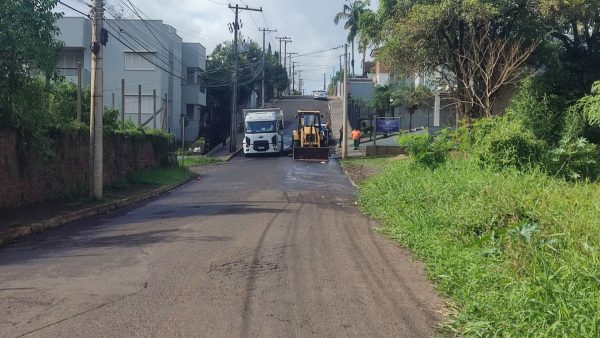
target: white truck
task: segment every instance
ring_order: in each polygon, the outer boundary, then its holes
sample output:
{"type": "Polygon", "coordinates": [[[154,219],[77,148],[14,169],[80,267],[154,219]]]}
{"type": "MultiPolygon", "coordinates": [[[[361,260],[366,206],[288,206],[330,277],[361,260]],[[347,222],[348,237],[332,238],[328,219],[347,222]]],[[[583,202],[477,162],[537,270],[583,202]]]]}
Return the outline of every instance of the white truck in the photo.
{"type": "Polygon", "coordinates": [[[263,109],[243,109],[244,118],[245,134],[243,145],[244,154],[247,156],[255,154],[271,154],[276,153],[281,154],[283,151],[283,134],[284,128],[283,113],[281,108],[267,108],[263,109]]]}

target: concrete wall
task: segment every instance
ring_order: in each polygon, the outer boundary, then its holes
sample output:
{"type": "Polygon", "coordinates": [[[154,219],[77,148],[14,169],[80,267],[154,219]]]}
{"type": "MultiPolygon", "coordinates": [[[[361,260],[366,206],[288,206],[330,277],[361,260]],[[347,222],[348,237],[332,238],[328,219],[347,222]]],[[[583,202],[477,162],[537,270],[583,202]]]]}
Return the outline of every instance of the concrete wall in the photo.
{"type": "MultiPolygon", "coordinates": [[[[66,132],[50,131],[54,152],[51,156],[41,157],[33,147],[26,147],[23,141],[14,130],[2,129],[0,133],[0,209],[14,208],[36,203],[69,197],[86,196],[89,190],[89,132],[85,130],[77,132],[66,132]]],[[[152,136],[135,137],[104,133],[104,184],[107,186],[136,170],[157,166],[168,162],[168,140],[152,136]]]]}

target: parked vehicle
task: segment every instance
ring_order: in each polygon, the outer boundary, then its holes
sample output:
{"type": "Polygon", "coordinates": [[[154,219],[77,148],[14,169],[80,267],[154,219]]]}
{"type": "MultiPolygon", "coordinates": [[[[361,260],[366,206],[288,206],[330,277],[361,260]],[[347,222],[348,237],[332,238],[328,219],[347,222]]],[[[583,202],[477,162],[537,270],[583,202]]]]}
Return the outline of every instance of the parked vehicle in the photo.
{"type": "Polygon", "coordinates": [[[315,100],[328,100],[327,91],[323,90],[317,90],[313,92],[313,96],[315,100]]]}
{"type": "Polygon", "coordinates": [[[245,155],[276,153],[281,154],[283,151],[283,132],[284,128],[283,113],[280,108],[270,108],[266,109],[243,109],[244,119],[245,136],[243,143],[243,150],[245,155]]]}

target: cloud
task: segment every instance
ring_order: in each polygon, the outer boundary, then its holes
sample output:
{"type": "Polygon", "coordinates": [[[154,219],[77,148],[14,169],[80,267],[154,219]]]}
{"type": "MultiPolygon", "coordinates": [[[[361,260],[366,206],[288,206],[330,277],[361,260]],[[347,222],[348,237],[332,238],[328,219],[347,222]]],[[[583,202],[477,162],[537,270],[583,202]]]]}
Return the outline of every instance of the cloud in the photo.
{"type": "MultiPolygon", "coordinates": [[[[239,17],[242,24],[241,32],[246,37],[262,45],[262,33],[257,29],[267,27],[279,32],[267,34],[267,46],[270,42],[274,51],[280,48],[275,36],[290,36],[293,41],[288,47],[288,52],[306,53],[331,48],[343,44],[346,40],[347,33],[341,25],[337,26],[333,24],[333,17],[342,7],[345,1],[321,0],[246,0],[237,4],[244,7],[248,6],[256,8],[262,7],[263,12],[240,11],[239,17]]],[[[176,28],[186,42],[201,42],[209,53],[221,42],[234,39],[229,31],[228,24],[234,21],[234,11],[228,8],[228,2],[221,0],[135,0],[134,3],[148,18],[159,19],[176,28]]],[[[323,87],[323,73],[327,73],[327,79],[331,75],[333,66],[339,67],[339,55],[344,50],[340,50],[294,59],[299,62],[307,92],[323,87]]],[[[356,52],[355,63],[360,69],[360,58],[356,52]]]]}
{"type": "MultiPolygon", "coordinates": [[[[279,32],[267,34],[267,44],[271,43],[274,52],[280,48],[275,36],[289,36],[294,41],[288,45],[288,52],[307,53],[340,46],[346,42],[347,33],[341,24],[336,26],[333,22],[333,16],[343,8],[344,0],[239,0],[239,6],[262,7],[263,12],[240,11],[239,17],[242,24],[241,34],[262,46],[262,33],[257,29],[267,27],[279,32]]],[[[187,42],[198,42],[206,46],[208,55],[218,43],[234,39],[227,26],[234,21],[234,11],[228,8],[227,0],[131,0],[142,13],[142,17],[161,21],[177,29],[179,35],[187,42]]],[[[343,49],[294,58],[294,61],[298,61],[307,92],[323,87],[323,72],[329,80],[334,68],[339,69],[339,57],[343,49]]],[[[127,8],[128,0],[106,0],[107,4],[126,18],[137,19],[136,15],[127,8]]],[[[76,1],[70,0],[68,3],[85,12],[89,10],[76,1]]],[[[355,59],[356,73],[360,72],[360,56],[355,49],[355,59]]],[[[63,11],[68,15],[80,15],[59,4],[58,10],[63,11]]]]}

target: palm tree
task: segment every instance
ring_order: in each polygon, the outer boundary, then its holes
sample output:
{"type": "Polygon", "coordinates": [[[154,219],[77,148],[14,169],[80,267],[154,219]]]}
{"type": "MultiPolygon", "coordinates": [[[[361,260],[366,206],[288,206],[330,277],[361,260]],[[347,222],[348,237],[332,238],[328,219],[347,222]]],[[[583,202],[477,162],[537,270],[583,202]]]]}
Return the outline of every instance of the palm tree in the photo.
{"type": "Polygon", "coordinates": [[[362,61],[363,77],[367,76],[365,65],[366,54],[368,47],[372,44],[376,44],[378,40],[378,36],[380,28],[378,17],[375,12],[367,8],[360,14],[359,21],[359,26],[357,35],[358,41],[358,50],[363,54],[362,61]]]}
{"type": "Polygon", "coordinates": [[[351,57],[352,74],[354,74],[354,42],[359,30],[359,26],[360,18],[363,12],[365,12],[370,4],[370,0],[357,0],[348,4],[344,4],[342,11],[336,14],[334,18],[334,22],[336,25],[339,24],[340,20],[346,19],[344,26],[345,29],[349,31],[347,40],[352,46],[352,59],[351,57]]]}
{"type": "Polygon", "coordinates": [[[395,106],[402,106],[407,109],[410,118],[409,121],[409,132],[412,132],[412,118],[414,114],[419,107],[426,102],[427,98],[431,97],[431,92],[428,87],[421,84],[416,87],[413,83],[412,85],[400,87],[397,91],[391,94],[395,106]]]}

